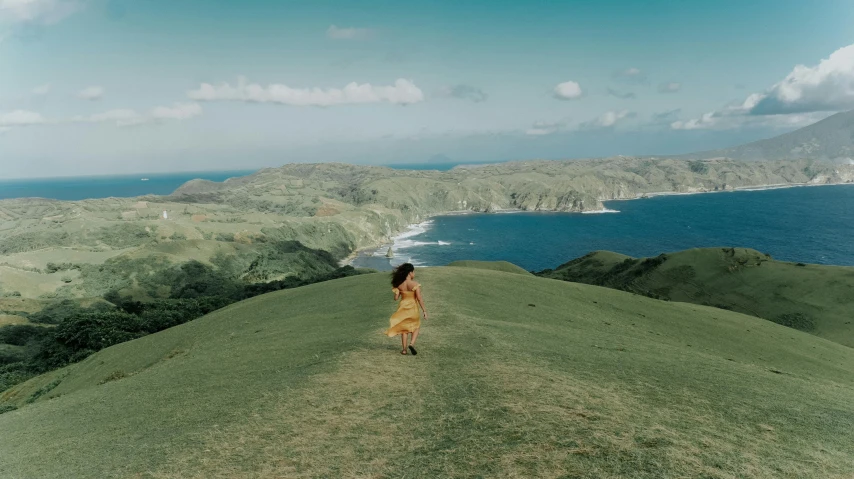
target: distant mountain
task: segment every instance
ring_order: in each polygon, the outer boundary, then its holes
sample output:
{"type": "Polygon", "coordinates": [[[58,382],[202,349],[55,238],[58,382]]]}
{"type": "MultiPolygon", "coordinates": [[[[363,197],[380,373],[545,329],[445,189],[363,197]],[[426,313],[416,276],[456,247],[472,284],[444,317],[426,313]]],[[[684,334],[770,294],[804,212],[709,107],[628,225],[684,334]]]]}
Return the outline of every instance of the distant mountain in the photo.
{"type": "Polygon", "coordinates": [[[834,160],[854,164],[854,110],[836,114],[806,127],[775,137],[730,148],[700,152],[677,156],[683,159],[705,159],[723,157],[738,160],[764,160],[809,159],[834,160]]]}

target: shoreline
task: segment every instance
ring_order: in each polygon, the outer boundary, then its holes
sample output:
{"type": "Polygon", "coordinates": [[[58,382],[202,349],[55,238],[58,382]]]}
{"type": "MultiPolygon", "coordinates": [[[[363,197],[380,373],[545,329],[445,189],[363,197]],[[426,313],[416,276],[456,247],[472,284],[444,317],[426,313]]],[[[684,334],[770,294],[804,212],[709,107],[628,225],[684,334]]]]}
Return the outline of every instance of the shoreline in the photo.
{"type": "MultiPolygon", "coordinates": [[[[475,214],[504,214],[527,213],[559,213],[555,211],[550,211],[539,210],[531,211],[519,209],[500,209],[488,213],[470,210],[457,210],[426,215],[420,223],[409,224],[406,229],[391,238],[391,243],[385,242],[355,250],[339,261],[339,267],[352,266],[353,261],[365,252],[383,248],[388,244],[391,248],[398,239],[417,235],[422,233],[414,233],[418,227],[438,216],[457,216],[475,214]]],[[[805,187],[854,185],[854,181],[844,183],[798,183],[735,187],[731,189],[702,191],[680,192],[671,191],[644,193],[636,197],[630,198],[600,199],[601,203],[616,201],[629,201],[652,198],[662,196],[681,196],[720,193],[729,193],[759,191],[805,187]]],[[[603,207],[602,209],[577,212],[565,212],[571,214],[608,214],[617,213],[621,211],[603,207]]]]}
{"type": "Polygon", "coordinates": [[[633,198],[620,198],[601,200],[602,202],[619,201],[628,201],[640,199],[646,199],[661,196],[677,196],[720,193],[731,193],[749,191],[759,191],[805,187],[835,186],[854,185],[854,182],[846,182],[842,183],[800,183],[776,184],[757,186],[747,186],[735,187],[731,189],[715,190],[680,192],[669,191],[645,193],[633,198]]]}
{"type": "Polygon", "coordinates": [[[429,214],[424,216],[421,222],[408,224],[405,230],[391,237],[391,242],[386,241],[363,248],[355,250],[339,261],[339,267],[352,266],[353,261],[364,253],[370,251],[383,249],[387,245],[392,248],[397,241],[412,236],[416,236],[426,231],[417,232],[419,227],[424,228],[424,225],[430,222],[434,217],[443,216],[460,216],[480,213],[479,212],[468,210],[455,210],[453,211],[429,214]]]}

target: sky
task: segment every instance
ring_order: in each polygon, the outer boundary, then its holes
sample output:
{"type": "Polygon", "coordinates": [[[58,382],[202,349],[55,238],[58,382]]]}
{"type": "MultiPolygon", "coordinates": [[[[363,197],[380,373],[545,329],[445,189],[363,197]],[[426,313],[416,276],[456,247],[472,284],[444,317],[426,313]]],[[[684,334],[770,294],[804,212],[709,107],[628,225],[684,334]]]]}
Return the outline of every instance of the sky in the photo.
{"type": "Polygon", "coordinates": [[[248,169],[297,162],[337,161],[364,164],[498,161],[539,158],[555,159],[629,155],[675,154],[730,146],[784,133],[854,107],[854,9],[850,0],[584,1],[396,1],[0,0],[0,178],[248,169]]]}

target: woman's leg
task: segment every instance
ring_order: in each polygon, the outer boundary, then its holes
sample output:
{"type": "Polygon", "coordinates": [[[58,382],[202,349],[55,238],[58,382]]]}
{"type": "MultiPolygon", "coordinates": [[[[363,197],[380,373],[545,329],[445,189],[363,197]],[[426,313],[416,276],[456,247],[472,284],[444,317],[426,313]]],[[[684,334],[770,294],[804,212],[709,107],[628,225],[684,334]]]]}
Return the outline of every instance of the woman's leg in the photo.
{"type": "Polygon", "coordinates": [[[407,350],[408,344],[407,345],[408,334],[406,333],[401,333],[402,352],[405,354],[407,350]]]}
{"type": "Polygon", "coordinates": [[[410,345],[415,346],[416,342],[420,329],[421,328],[417,329],[412,333],[410,344],[410,345]]]}

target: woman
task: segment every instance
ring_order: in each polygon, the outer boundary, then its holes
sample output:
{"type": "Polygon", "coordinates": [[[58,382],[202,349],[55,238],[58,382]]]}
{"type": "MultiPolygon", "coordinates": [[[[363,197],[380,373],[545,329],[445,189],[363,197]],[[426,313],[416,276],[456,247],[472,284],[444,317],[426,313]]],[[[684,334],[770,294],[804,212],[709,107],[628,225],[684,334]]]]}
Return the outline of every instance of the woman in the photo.
{"type": "Polygon", "coordinates": [[[408,262],[396,267],[392,273],[392,283],[395,302],[401,299],[397,310],[390,318],[390,327],[385,334],[390,337],[400,334],[402,347],[401,354],[406,355],[408,351],[416,356],[417,352],[414,347],[419,333],[420,323],[419,305],[424,314],[424,320],[428,319],[420,289],[420,285],[414,281],[414,266],[408,262]]]}

